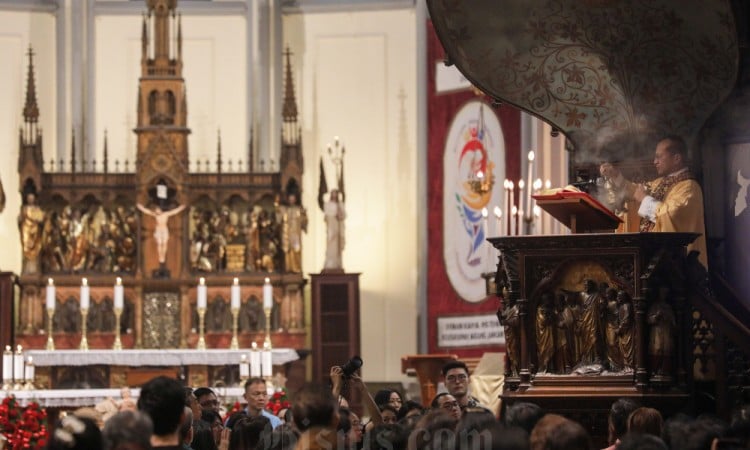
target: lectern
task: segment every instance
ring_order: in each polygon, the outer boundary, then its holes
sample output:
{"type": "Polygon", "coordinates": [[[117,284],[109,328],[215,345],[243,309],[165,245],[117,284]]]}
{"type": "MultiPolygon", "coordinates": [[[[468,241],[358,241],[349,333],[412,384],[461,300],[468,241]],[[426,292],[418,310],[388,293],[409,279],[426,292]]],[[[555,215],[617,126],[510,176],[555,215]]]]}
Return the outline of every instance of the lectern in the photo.
{"type": "Polygon", "coordinates": [[[421,392],[422,403],[424,407],[429,408],[431,400],[435,397],[438,383],[441,375],[441,370],[444,365],[449,362],[458,359],[458,356],[454,354],[427,354],[423,355],[410,355],[402,357],[402,373],[406,373],[410,369],[414,370],[419,381],[421,392]]]}
{"type": "Polygon", "coordinates": [[[572,233],[594,232],[601,231],[610,231],[616,229],[622,221],[618,216],[586,192],[561,190],[552,193],[533,196],[540,208],[547,212],[570,229],[572,233]]]}

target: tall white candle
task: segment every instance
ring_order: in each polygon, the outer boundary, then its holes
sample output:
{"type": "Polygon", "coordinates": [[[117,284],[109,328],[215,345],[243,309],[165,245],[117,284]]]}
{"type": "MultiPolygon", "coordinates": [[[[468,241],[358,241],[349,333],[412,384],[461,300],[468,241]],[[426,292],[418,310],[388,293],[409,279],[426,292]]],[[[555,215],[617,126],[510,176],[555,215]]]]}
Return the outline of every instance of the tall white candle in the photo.
{"type": "Polygon", "coordinates": [[[116,283],[114,287],[114,308],[120,310],[124,308],[124,287],[122,284],[122,279],[119,277],[116,278],[116,283]]]}
{"type": "Polygon", "coordinates": [[[13,358],[13,377],[16,383],[21,382],[24,380],[25,369],[24,364],[24,357],[22,348],[19,344],[13,358]]]}
{"type": "Polygon", "coordinates": [[[82,278],[82,282],[80,290],[80,308],[83,310],[88,310],[90,306],[90,296],[88,283],[86,278],[82,278]]]}
{"type": "MultiPolygon", "coordinates": [[[[526,208],[526,192],[525,188],[526,186],[525,182],[522,178],[518,183],[519,195],[519,208],[518,206],[519,211],[524,211],[526,208]]],[[[523,234],[522,220],[519,219],[519,234],[523,234]]],[[[519,217],[522,219],[523,215],[519,212],[519,217]]]]}
{"type": "Polygon", "coordinates": [[[250,369],[248,359],[246,354],[242,354],[240,362],[239,367],[240,378],[248,378],[250,375],[250,369]]]}
{"type": "Polygon", "coordinates": [[[28,356],[25,367],[25,379],[28,383],[29,382],[33,381],[35,377],[35,367],[33,363],[33,358],[32,356],[28,356]]]}
{"type": "Polygon", "coordinates": [[[493,211],[496,219],[496,232],[498,236],[504,236],[503,224],[502,221],[502,210],[499,206],[495,206],[493,211]]]}
{"type": "Polygon", "coordinates": [[[273,301],[273,295],[272,286],[268,277],[266,277],[263,287],[263,309],[272,309],[273,301]]]}
{"type": "Polygon", "coordinates": [[[534,151],[529,151],[528,156],[528,163],[527,167],[528,171],[527,178],[527,190],[525,194],[527,199],[526,203],[527,207],[526,206],[525,210],[531,218],[531,193],[533,182],[533,165],[535,157],[534,151]]]}
{"type": "Polygon", "coordinates": [[[3,368],[2,377],[4,382],[12,380],[13,376],[13,354],[10,345],[6,345],[5,350],[3,354],[3,368]]]}
{"type": "Polygon", "coordinates": [[[239,279],[235,277],[232,285],[230,289],[231,307],[232,310],[240,310],[240,290],[239,279]]]}
{"type": "Polygon", "coordinates": [[[510,235],[515,237],[516,233],[516,224],[518,216],[518,210],[515,204],[512,208],[511,212],[510,229],[510,235]]]}
{"type": "Polygon", "coordinates": [[[271,350],[266,350],[260,351],[262,362],[261,360],[262,374],[263,377],[269,377],[273,375],[272,354],[271,350]]]}
{"type": "MultiPolygon", "coordinates": [[[[509,184],[509,180],[505,179],[503,184],[505,192],[505,195],[503,208],[505,212],[505,225],[506,223],[506,226],[510,216],[510,203],[509,184]]],[[[504,226],[504,230],[508,228],[504,226]]]]}
{"type": "Polygon", "coordinates": [[[54,282],[52,278],[48,278],[48,284],[46,290],[46,308],[49,310],[54,310],[56,306],[56,295],[54,282]]]}
{"type": "Polygon", "coordinates": [[[197,309],[206,309],[207,305],[207,287],[205,283],[205,278],[201,277],[199,280],[199,284],[197,287],[197,309]]]}
{"type": "Polygon", "coordinates": [[[261,362],[260,353],[257,349],[257,345],[254,341],[252,344],[252,350],[250,353],[250,373],[251,377],[261,377],[261,362]]]}

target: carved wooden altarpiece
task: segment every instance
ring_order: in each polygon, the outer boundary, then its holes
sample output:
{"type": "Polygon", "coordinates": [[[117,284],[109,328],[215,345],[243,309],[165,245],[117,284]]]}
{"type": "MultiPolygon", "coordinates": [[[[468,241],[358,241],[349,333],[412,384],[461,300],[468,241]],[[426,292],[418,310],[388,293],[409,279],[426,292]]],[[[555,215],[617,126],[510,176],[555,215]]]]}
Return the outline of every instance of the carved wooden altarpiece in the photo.
{"type": "Polygon", "coordinates": [[[252,138],[245,161],[224,161],[219,136],[215,161],[190,160],[188,149],[187,103],[182,56],[182,31],[175,0],[146,0],[147,12],[143,19],[141,73],[138,85],[137,140],[136,163],[109,160],[105,135],[103,161],[85,161],[73,140],[69,161],[42,161],[42,134],[37,125],[39,114],[35,91],[33,53],[29,51],[27,90],[18,166],[23,206],[19,220],[24,248],[24,270],[19,278],[20,295],[15,341],[27,348],[45,348],[48,330],[44,288],[51,277],[56,287],[56,306],[53,318],[54,341],[56,348],[77,348],[81,339],[80,288],[83,276],[89,281],[91,304],[87,318],[89,345],[93,348],[112,348],[115,336],[113,289],[117,276],[123,280],[125,303],[121,323],[123,348],[195,348],[197,341],[196,287],[200,276],[205,278],[207,287],[206,342],[208,348],[227,348],[231,342],[233,321],[230,309],[230,287],[236,276],[241,286],[241,303],[238,320],[240,349],[264,340],[266,320],[262,306],[262,286],[267,276],[273,285],[272,338],[274,346],[301,349],[305,344],[303,289],[306,282],[300,269],[284,267],[287,197],[292,194],[301,199],[303,163],[289,53],[287,49],[282,141],[278,168],[273,161],[254,162],[252,138]],[[154,218],[137,211],[136,204],[167,213],[184,204],[187,209],[168,218],[167,256],[161,265],[157,251],[154,218]]]}

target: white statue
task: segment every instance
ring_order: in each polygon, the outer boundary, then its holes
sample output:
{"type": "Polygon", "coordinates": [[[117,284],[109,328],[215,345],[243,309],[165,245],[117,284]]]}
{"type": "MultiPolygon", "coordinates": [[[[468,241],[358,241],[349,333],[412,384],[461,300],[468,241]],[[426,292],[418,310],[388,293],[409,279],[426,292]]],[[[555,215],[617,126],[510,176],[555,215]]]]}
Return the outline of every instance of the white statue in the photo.
{"type": "Polygon", "coordinates": [[[154,210],[149,210],[139,203],[137,207],[140,211],[147,215],[153,216],[156,222],[153,235],[157,245],[157,253],[160,266],[165,264],[169,238],[168,221],[170,217],[179,213],[185,208],[185,205],[181,205],[176,208],[169,211],[162,211],[160,207],[157,206],[154,210]]]}
{"type": "Polygon", "coordinates": [[[329,200],[324,204],[324,212],[327,229],[327,239],[326,254],[324,266],[324,271],[343,271],[342,258],[342,254],[345,244],[345,224],[346,214],[343,202],[339,202],[339,191],[335,189],[330,192],[329,200]]]}

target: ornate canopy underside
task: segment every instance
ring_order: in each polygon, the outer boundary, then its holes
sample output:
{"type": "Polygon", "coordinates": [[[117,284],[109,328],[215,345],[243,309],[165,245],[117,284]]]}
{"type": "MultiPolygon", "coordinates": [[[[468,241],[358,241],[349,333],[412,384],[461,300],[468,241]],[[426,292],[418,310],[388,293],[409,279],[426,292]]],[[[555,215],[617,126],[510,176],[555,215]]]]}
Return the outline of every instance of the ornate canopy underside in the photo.
{"type": "Polygon", "coordinates": [[[486,93],[538,116],[563,132],[572,141],[580,158],[596,161],[622,151],[634,156],[633,150],[664,134],[681,134],[691,143],[707,118],[732,90],[738,67],[738,53],[734,18],[728,1],[678,0],[427,0],[435,28],[449,58],[467,78],[486,93]]]}

